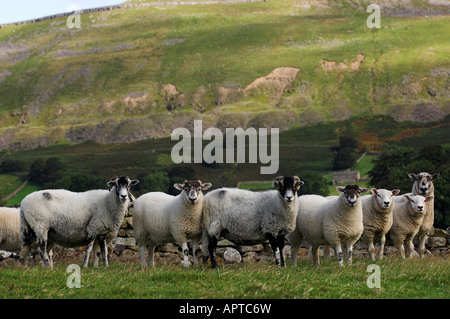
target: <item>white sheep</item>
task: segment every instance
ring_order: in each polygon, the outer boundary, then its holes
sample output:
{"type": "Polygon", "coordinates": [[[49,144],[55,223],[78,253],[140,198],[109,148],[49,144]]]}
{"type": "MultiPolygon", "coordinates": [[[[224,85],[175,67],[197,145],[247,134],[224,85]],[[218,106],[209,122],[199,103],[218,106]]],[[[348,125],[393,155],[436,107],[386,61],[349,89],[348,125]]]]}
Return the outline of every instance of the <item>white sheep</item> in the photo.
{"type": "Polygon", "coordinates": [[[3,250],[11,252],[20,252],[20,242],[19,238],[20,226],[20,210],[17,208],[4,207],[0,207],[0,250],[3,250]]]}
{"type": "Polygon", "coordinates": [[[394,196],[398,195],[400,191],[399,189],[391,190],[371,188],[372,195],[361,196],[361,200],[363,213],[363,221],[364,229],[361,238],[362,243],[367,246],[370,257],[371,260],[375,260],[375,253],[374,240],[379,238],[380,244],[380,249],[378,253],[378,260],[383,258],[384,247],[386,239],[386,235],[392,226],[393,218],[394,196]]]}
{"type": "Polygon", "coordinates": [[[316,265],[320,265],[319,256],[319,249],[321,245],[330,245],[335,249],[339,266],[343,266],[343,255],[347,260],[349,265],[352,264],[352,256],[353,246],[360,237],[363,231],[363,224],[362,205],[359,199],[360,193],[368,192],[368,188],[361,188],[357,185],[348,185],[344,187],[335,187],[342,194],[333,198],[327,198],[316,195],[305,195],[299,197],[299,210],[296,222],[296,227],[295,231],[288,235],[288,239],[291,244],[291,257],[293,266],[297,265],[297,252],[304,238],[312,247],[312,251],[313,259],[316,265]],[[340,246],[344,243],[344,253],[340,246]]]}
{"type": "Polygon", "coordinates": [[[285,236],[294,230],[296,217],[298,212],[298,201],[297,192],[303,183],[297,176],[291,177],[278,176],[273,184],[278,189],[259,193],[235,188],[223,188],[212,191],[206,195],[203,207],[203,224],[204,228],[203,247],[204,262],[206,263],[208,255],[211,259],[211,266],[216,269],[217,265],[215,250],[219,237],[222,236],[236,244],[243,245],[260,244],[268,239],[272,248],[277,266],[281,265],[285,267],[285,260],[283,251],[285,236]]]}
{"type": "MultiPolygon", "coordinates": [[[[420,195],[425,197],[432,196],[434,199],[434,187],[433,180],[438,180],[441,175],[437,173],[433,174],[430,174],[426,172],[422,172],[418,174],[412,173],[408,174],[411,180],[415,180],[412,188],[412,192],[406,195],[420,195]]],[[[421,225],[417,234],[418,240],[418,250],[420,257],[423,257],[426,251],[425,244],[429,231],[433,229],[434,219],[434,200],[430,200],[426,202],[426,212],[421,225]]],[[[395,198],[400,203],[404,202],[405,200],[403,196],[395,198]]]]}
{"type": "Polygon", "coordinates": [[[399,203],[395,203],[393,214],[393,224],[389,233],[389,235],[393,242],[395,247],[399,250],[401,257],[405,260],[405,253],[404,242],[407,248],[407,257],[410,258],[414,250],[413,239],[418,232],[423,221],[424,217],[427,213],[427,208],[426,203],[433,200],[433,196],[424,197],[420,195],[411,196],[407,195],[404,195],[405,201],[399,203]]]}
{"type": "Polygon", "coordinates": [[[55,243],[64,247],[75,247],[86,246],[86,253],[82,267],[87,267],[90,253],[95,239],[98,239],[103,258],[103,262],[107,267],[108,263],[105,237],[108,233],[119,229],[129,205],[129,191],[131,186],[137,184],[138,180],[132,180],[127,176],[115,177],[108,182],[107,186],[113,186],[111,190],[92,190],[78,193],[65,190],[43,190],[34,192],[26,196],[21,203],[20,214],[21,225],[20,230],[20,239],[22,248],[21,255],[22,260],[26,259],[30,244],[37,238],[39,242],[40,255],[44,268],[54,265],[49,257],[48,253],[55,243]]]}
{"type": "Polygon", "coordinates": [[[144,266],[148,265],[144,254],[148,244],[149,263],[152,268],[154,265],[154,250],[157,244],[168,243],[176,243],[181,246],[184,257],[182,264],[188,267],[190,263],[188,260],[189,250],[187,244],[188,239],[192,239],[193,249],[194,263],[198,262],[197,256],[198,244],[202,236],[201,220],[202,216],[203,195],[202,191],[210,188],[213,184],[199,181],[186,181],[182,184],[174,184],[174,187],[182,192],[176,196],[169,195],[162,192],[150,192],[139,197],[134,203],[133,220],[135,238],[139,248],[140,263],[144,266]]]}
{"type": "MultiPolygon", "coordinates": [[[[93,245],[93,252],[94,256],[93,265],[94,268],[98,267],[99,259],[99,258],[101,254],[101,250],[99,240],[97,237],[93,245]]],[[[105,239],[106,243],[106,247],[108,247],[117,236],[119,229],[116,229],[106,235],[105,239]]],[[[135,199],[134,195],[132,195],[130,191],[129,194],[129,199],[130,199],[128,208],[127,212],[129,212],[129,209],[133,207],[135,199]]]]}

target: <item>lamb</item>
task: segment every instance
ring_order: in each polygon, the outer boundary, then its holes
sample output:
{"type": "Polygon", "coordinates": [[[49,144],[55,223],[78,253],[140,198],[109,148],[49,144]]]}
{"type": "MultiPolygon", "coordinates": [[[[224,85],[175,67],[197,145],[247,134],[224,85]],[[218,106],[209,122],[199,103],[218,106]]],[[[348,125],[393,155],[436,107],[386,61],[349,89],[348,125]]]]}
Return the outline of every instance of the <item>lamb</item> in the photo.
{"type": "Polygon", "coordinates": [[[433,200],[433,196],[424,197],[420,195],[411,196],[407,195],[404,195],[405,201],[401,203],[395,203],[393,214],[393,224],[391,229],[389,235],[393,242],[395,247],[399,250],[401,257],[405,260],[405,254],[404,243],[406,244],[407,250],[407,257],[411,258],[414,248],[412,241],[414,237],[418,232],[423,222],[424,217],[427,213],[427,203],[433,200]]]}
{"type": "Polygon", "coordinates": [[[0,250],[3,250],[11,252],[20,252],[20,242],[19,238],[20,224],[20,211],[18,208],[0,207],[0,250]]]}
{"type": "Polygon", "coordinates": [[[272,184],[278,189],[259,193],[235,188],[223,188],[212,191],[206,195],[203,210],[203,225],[204,229],[203,246],[204,264],[210,256],[212,268],[217,268],[215,251],[219,237],[222,236],[236,244],[243,245],[250,245],[263,243],[268,239],[274,254],[277,266],[285,266],[285,261],[283,249],[285,244],[285,235],[295,230],[295,222],[298,212],[298,201],[297,192],[304,183],[298,176],[288,177],[278,176],[272,184]]]}
{"type": "Polygon", "coordinates": [[[118,229],[122,223],[124,216],[129,204],[129,192],[132,185],[136,185],[140,181],[131,179],[127,176],[113,177],[106,185],[112,186],[112,190],[94,190],[78,193],[62,189],[56,190],[43,190],[34,192],[26,196],[21,203],[20,212],[20,227],[21,259],[26,260],[30,244],[37,238],[39,242],[40,256],[44,268],[53,267],[53,263],[48,254],[55,243],[64,247],[75,247],[86,246],[83,267],[87,267],[90,253],[95,239],[99,240],[104,265],[108,266],[106,243],[105,238],[107,234],[118,229]]]}
{"type": "Polygon", "coordinates": [[[142,195],[135,201],[134,206],[133,221],[136,241],[139,248],[139,254],[141,265],[146,266],[145,249],[148,244],[149,263],[152,268],[154,265],[154,250],[157,244],[175,242],[181,246],[184,257],[182,264],[187,267],[191,263],[188,261],[189,251],[187,244],[187,239],[192,239],[193,247],[194,263],[198,264],[197,254],[198,244],[202,236],[201,220],[202,216],[203,195],[202,191],[209,189],[213,185],[210,183],[203,183],[198,180],[196,181],[186,181],[182,184],[174,184],[175,189],[182,191],[179,195],[173,196],[160,192],[152,192],[142,195]]]}
{"type": "Polygon", "coordinates": [[[296,222],[296,227],[295,231],[288,235],[288,239],[291,244],[291,254],[293,267],[297,264],[297,252],[304,238],[311,244],[313,259],[316,265],[320,265],[319,256],[319,249],[321,245],[331,245],[335,249],[338,260],[338,265],[342,267],[344,254],[349,265],[352,265],[352,254],[353,246],[360,237],[363,231],[363,222],[362,205],[359,199],[361,193],[367,192],[368,188],[361,188],[357,185],[348,185],[344,187],[339,186],[335,189],[342,193],[334,198],[327,198],[317,195],[304,195],[299,197],[299,210],[296,222]],[[344,243],[344,253],[340,246],[344,243]]]}
{"type": "Polygon", "coordinates": [[[383,258],[384,247],[386,239],[386,235],[392,226],[393,221],[393,217],[392,213],[394,205],[394,196],[398,195],[400,191],[398,188],[391,191],[384,189],[379,189],[371,188],[372,195],[366,195],[361,197],[362,208],[363,212],[363,221],[364,229],[361,238],[362,243],[367,246],[370,257],[371,260],[375,260],[375,254],[374,239],[380,239],[380,249],[378,253],[378,260],[383,258]]]}
{"type": "MultiPolygon", "coordinates": [[[[412,192],[406,195],[420,195],[425,197],[432,196],[434,199],[434,187],[433,180],[438,180],[441,175],[437,173],[433,174],[430,174],[426,172],[422,172],[418,174],[412,173],[408,174],[411,180],[415,180],[412,188],[412,192]]],[[[430,200],[426,202],[426,212],[421,225],[417,234],[418,238],[418,250],[420,257],[424,257],[426,251],[425,244],[429,231],[433,229],[434,217],[434,200],[430,200]]],[[[396,202],[402,203],[405,201],[404,197],[397,197],[396,202]]]]}

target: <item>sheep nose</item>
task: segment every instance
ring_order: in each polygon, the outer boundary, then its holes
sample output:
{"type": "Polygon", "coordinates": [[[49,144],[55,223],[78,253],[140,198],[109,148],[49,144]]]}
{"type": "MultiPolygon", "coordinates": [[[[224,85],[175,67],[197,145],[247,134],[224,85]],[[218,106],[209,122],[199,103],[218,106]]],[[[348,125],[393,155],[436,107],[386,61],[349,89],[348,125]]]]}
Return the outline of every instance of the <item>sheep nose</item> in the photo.
{"type": "Polygon", "coordinates": [[[291,202],[293,197],[294,196],[286,196],[286,200],[289,202],[291,202]]]}
{"type": "Polygon", "coordinates": [[[120,195],[120,199],[123,201],[125,201],[127,197],[127,195],[120,195]]]}
{"type": "Polygon", "coordinates": [[[424,207],[425,206],[419,206],[417,207],[419,211],[423,211],[424,207]]]}
{"type": "Polygon", "coordinates": [[[385,200],[384,204],[387,208],[390,204],[390,202],[386,202],[385,200]]]}

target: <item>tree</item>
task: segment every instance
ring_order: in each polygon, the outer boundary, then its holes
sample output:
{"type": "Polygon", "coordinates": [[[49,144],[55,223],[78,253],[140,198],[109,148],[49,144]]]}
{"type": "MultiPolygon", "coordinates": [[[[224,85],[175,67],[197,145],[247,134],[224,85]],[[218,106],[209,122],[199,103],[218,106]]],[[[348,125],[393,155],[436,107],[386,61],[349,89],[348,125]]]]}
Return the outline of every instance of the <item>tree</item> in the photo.
{"type": "Polygon", "coordinates": [[[29,172],[29,177],[30,181],[36,182],[39,183],[43,183],[42,181],[42,177],[41,175],[43,170],[45,166],[45,162],[42,158],[38,158],[31,164],[29,172]]]}
{"type": "Polygon", "coordinates": [[[30,167],[29,174],[30,180],[39,183],[43,184],[50,183],[54,182],[63,177],[65,172],[65,164],[60,158],[56,157],[51,157],[44,161],[41,157],[35,160],[30,167]]]}
{"type": "Polygon", "coordinates": [[[352,167],[359,156],[356,151],[360,146],[359,141],[355,138],[351,132],[349,132],[339,137],[339,146],[333,149],[337,152],[333,161],[333,169],[336,170],[346,169],[352,167]]]}
{"type": "Polygon", "coordinates": [[[26,170],[26,165],[24,161],[20,160],[8,159],[6,159],[1,163],[0,167],[1,171],[6,172],[20,172],[26,170]]]}
{"type": "Polygon", "coordinates": [[[170,180],[166,173],[161,172],[150,174],[149,174],[143,177],[139,184],[142,184],[140,188],[141,193],[149,192],[153,192],[157,191],[164,192],[168,192],[170,180]]]}
{"type": "Polygon", "coordinates": [[[44,185],[49,188],[65,189],[76,192],[82,192],[93,189],[106,189],[106,184],[105,179],[95,176],[84,174],[75,173],[71,175],[66,175],[59,179],[53,182],[44,185]]]}
{"type": "Polygon", "coordinates": [[[319,173],[315,171],[305,171],[297,175],[304,181],[304,185],[299,189],[299,195],[311,194],[315,194],[323,196],[329,196],[329,188],[326,179],[319,173]]]}

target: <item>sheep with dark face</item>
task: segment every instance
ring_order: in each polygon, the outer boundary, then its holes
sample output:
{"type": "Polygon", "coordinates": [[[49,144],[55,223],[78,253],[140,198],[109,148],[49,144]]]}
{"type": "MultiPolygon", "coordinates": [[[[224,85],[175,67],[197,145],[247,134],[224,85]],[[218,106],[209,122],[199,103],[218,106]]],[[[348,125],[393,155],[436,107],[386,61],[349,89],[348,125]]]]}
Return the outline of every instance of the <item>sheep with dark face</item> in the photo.
{"type": "Polygon", "coordinates": [[[275,257],[276,265],[285,266],[284,247],[285,236],[295,229],[295,222],[298,211],[298,200],[297,193],[303,182],[297,176],[289,177],[278,176],[273,183],[277,190],[262,192],[255,192],[234,188],[221,188],[208,193],[205,197],[203,208],[203,225],[204,229],[203,244],[204,263],[210,256],[213,269],[217,267],[215,251],[219,237],[222,236],[236,244],[243,245],[259,244],[269,240],[275,257]]]}
{"type": "Polygon", "coordinates": [[[110,180],[107,184],[113,188],[109,190],[92,190],[79,193],[61,189],[57,190],[43,190],[34,192],[25,197],[21,204],[20,211],[21,227],[20,225],[21,258],[25,259],[28,254],[29,246],[37,238],[39,242],[40,255],[44,269],[53,265],[48,253],[55,244],[65,247],[76,247],[87,246],[83,266],[87,267],[90,253],[94,242],[98,238],[103,258],[103,262],[107,267],[108,263],[105,237],[110,233],[118,230],[122,222],[129,205],[130,191],[131,186],[137,184],[138,180],[132,180],[127,176],[119,176],[110,180]]]}
{"type": "MultiPolygon", "coordinates": [[[[412,173],[408,174],[409,178],[414,182],[411,193],[405,195],[411,196],[420,195],[424,197],[431,197],[435,198],[433,181],[439,179],[440,174],[436,173],[434,174],[430,174],[426,172],[422,172],[418,174],[412,173]]],[[[425,203],[426,209],[425,208],[426,213],[423,218],[422,223],[416,235],[418,238],[418,251],[420,256],[423,257],[426,251],[425,244],[429,231],[433,229],[434,219],[434,199],[430,199],[425,203]]],[[[406,200],[404,196],[398,196],[395,201],[401,204],[406,200]]]]}
{"type": "Polygon", "coordinates": [[[210,183],[204,183],[198,181],[185,181],[181,184],[174,184],[174,187],[182,192],[177,196],[173,196],[160,192],[150,192],[139,197],[134,203],[133,220],[135,236],[139,249],[139,255],[141,264],[145,266],[147,265],[145,254],[146,247],[148,246],[149,261],[150,266],[154,267],[154,250],[157,244],[168,243],[176,243],[181,246],[184,258],[182,262],[183,266],[189,266],[190,262],[188,260],[189,250],[187,244],[188,239],[192,239],[193,247],[194,263],[198,262],[196,253],[198,249],[198,244],[202,236],[201,219],[202,215],[203,195],[202,191],[209,189],[213,185],[210,183]]]}
{"type": "Polygon", "coordinates": [[[363,231],[363,218],[361,201],[359,200],[360,194],[368,191],[368,188],[361,188],[357,185],[348,185],[344,187],[335,187],[341,193],[339,196],[326,198],[318,195],[304,195],[299,197],[299,210],[296,222],[296,227],[295,231],[288,235],[288,239],[291,244],[291,254],[293,267],[297,264],[297,253],[304,237],[312,246],[313,261],[319,266],[319,249],[321,245],[330,245],[335,249],[339,266],[343,266],[343,258],[344,254],[347,260],[349,265],[352,264],[352,254],[353,246],[360,237],[363,231]],[[343,251],[341,245],[344,245],[344,252],[343,251]]]}

